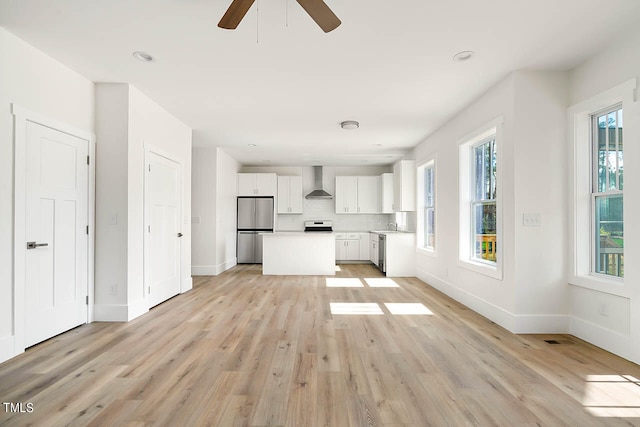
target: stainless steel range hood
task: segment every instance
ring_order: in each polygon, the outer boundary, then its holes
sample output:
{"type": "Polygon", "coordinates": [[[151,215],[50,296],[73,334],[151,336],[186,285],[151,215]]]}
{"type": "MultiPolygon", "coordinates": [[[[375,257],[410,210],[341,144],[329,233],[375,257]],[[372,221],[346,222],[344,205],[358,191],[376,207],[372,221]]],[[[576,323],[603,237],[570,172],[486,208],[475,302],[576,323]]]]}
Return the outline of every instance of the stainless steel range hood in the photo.
{"type": "Polygon", "coordinates": [[[306,199],[323,199],[327,200],[329,199],[333,199],[332,195],[323,190],[323,166],[314,166],[314,190],[310,193],[305,196],[306,199]]]}

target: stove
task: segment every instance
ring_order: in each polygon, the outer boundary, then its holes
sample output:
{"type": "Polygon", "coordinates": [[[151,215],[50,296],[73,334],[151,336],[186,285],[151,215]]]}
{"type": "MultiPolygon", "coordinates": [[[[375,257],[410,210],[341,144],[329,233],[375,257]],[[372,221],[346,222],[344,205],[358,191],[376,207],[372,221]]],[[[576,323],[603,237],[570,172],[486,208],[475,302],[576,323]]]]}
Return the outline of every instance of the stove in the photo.
{"type": "Polygon", "coordinates": [[[305,227],[304,232],[333,232],[332,225],[332,220],[311,220],[304,222],[305,227]]]}

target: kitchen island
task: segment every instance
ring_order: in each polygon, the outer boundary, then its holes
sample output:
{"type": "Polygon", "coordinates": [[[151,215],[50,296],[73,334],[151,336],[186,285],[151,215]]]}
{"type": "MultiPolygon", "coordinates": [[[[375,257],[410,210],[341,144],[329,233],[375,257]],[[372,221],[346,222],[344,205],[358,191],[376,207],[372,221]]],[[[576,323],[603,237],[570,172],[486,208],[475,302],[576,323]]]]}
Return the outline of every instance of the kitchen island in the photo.
{"type": "Polygon", "coordinates": [[[276,232],[263,234],[263,275],[335,275],[335,237],[333,233],[311,232],[276,232]]]}

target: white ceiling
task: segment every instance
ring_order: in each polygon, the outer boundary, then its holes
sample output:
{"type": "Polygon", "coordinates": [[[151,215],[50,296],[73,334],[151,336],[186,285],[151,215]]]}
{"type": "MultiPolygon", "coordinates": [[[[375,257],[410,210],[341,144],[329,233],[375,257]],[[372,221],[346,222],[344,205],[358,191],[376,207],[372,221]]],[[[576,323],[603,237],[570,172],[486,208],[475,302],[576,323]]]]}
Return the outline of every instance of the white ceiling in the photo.
{"type": "Polygon", "coordinates": [[[217,24],[232,0],[0,0],[0,26],[95,82],[129,82],[194,129],[194,146],[219,146],[243,164],[302,165],[373,165],[390,163],[442,125],[450,117],[514,69],[565,70],[574,67],[639,22],[640,4],[639,0],[395,0],[325,0],[343,24],[332,32],[325,35],[294,0],[257,0],[236,31],[218,29],[217,24]],[[458,64],[451,58],[462,49],[476,51],[474,60],[458,64]],[[153,64],[140,63],[131,56],[135,50],[144,50],[157,58],[153,64]],[[353,132],[340,129],[340,121],[357,119],[362,126],[353,132]]]}

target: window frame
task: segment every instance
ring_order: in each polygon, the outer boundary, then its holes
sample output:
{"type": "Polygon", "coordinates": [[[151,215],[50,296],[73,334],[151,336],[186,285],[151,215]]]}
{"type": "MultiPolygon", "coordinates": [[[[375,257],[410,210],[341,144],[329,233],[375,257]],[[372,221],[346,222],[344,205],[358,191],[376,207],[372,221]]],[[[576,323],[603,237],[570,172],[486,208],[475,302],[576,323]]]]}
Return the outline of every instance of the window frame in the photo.
{"type": "MultiPolygon", "coordinates": [[[[475,220],[474,216],[476,207],[486,205],[496,205],[497,212],[497,148],[496,137],[495,133],[470,146],[469,153],[471,157],[470,162],[472,169],[470,176],[471,180],[470,187],[470,201],[469,205],[470,227],[469,239],[470,251],[470,257],[471,261],[493,266],[497,264],[497,260],[493,261],[486,259],[477,257],[475,249],[477,241],[477,231],[475,227],[475,220]],[[495,198],[489,199],[476,199],[476,192],[478,184],[477,179],[478,172],[475,160],[475,150],[480,147],[493,142],[494,144],[493,152],[496,154],[496,176],[489,178],[490,189],[492,180],[496,188],[495,198]]],[[[496,245],[498,242],[497,229],[496,231],[496,245]]]]}
{"type": "Polygon", "coordinates": [[[459,184],[459,222],[458,257],[457,264],[461,267],[499,280],[503,280],[504,250],[504,241],[502,207],[503,175],[502,161],[503,117],[499,116],[473,132],[458,140],[459,168],[458,172],[459,184]],[[472,159],[474,148],[491,140],[495,140],[496,162],[496,192],[495,196],[496,212],[496,261],[487,261],[474,256],[475,237],[473,233],[471,206],[475,190],[474,165],[472,159]]]}
{"type": "MultiPolygon", "coordinates": [[[[638,108],[633,108],[635,103],[636,79],[634,78],[593,96],[586,100],[572,106],[568,110],[567,119],[568,137],[569,179],[570,185],[568,241],[569,247],[569,262],[568,281],[570,285],[630,298],[630,291],[623,278],[602,274],[592,273],[592,246],[594,225],[592,221],[592,203],[591,196],[593,173],[592,159],[593,155],[592,134],[593,130],[591,116],[617,104],[621,104],[624,111],[625,141],[633,140],[640,135],[640,122],[637,116],[638,108]]],[[[623,216],[629,218],[626,214],[627,205],[625,203],[623,216]]]]}
{"type": "Polygon", "coordinates": [[[428,157],[421,163],[417,167],[417,189],[418,201],[416,245],[416,252],[432,256],[437,256],[438,240],[438,234],[437,193],[437,163],[436,154],[428,157]],[[426,246],[425,237],[425,232],[426,226],[424,213],[427,208],[426,205],[425,172],[430,169],[432,172],[432,182],[433,192],[431,198],[433,202],[432,206],[434,218],[434,239],[433,246],[426,246]]]}
{"type": "MultiPolygon", "coordinates": [[[[591,129],[590,135],[591,155],[590,162],[591,176],[590,195],[591,203],[590,207],[591,225],[590,250],[590,274],[600,279],[609,280],[623,280],[625,276],[620,276],[603,273],[597,271],[598,259],[598,244],[596,236],[596,225],[598,221],[597,204],[598,197],[622,196],[624,206],[624,190],[617,189],[610,189],[609,185],[605,185],[604,191],[600,191],[598,169],[599,165],[598,158],[598,141],[597,139],[598,127],[597,121],[598,117],[622,110],[624,115],[624,111],[622,102],[618,102],[614,104],[594,112],[590,113],[591,129]]],[[[616,187],[619,187],[620,182],[618,173],[616,173],[616,187]]],[[[606,183],[609,183],[609,175],[607,171],[606,178],[606,183]]],[[[618,146],[618,141],[616,136],[616,146],[618,146]]],[[[607,145],[610,144],[607,137],[607,145]]],[[[623,225],[624,223],[624,212],[623,214],[623,225]]],[[[608,131],[604,133],[608,136],[608,131]]]]}

